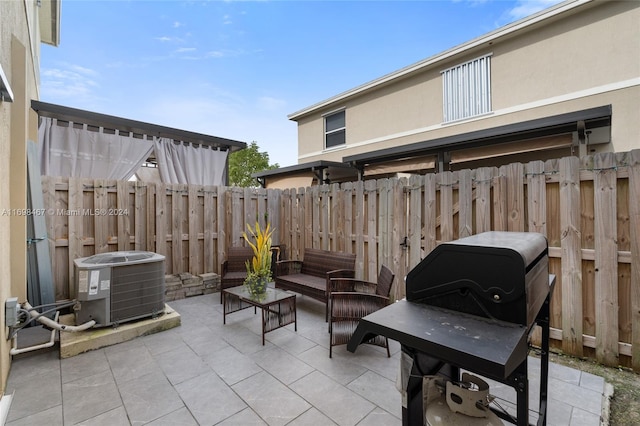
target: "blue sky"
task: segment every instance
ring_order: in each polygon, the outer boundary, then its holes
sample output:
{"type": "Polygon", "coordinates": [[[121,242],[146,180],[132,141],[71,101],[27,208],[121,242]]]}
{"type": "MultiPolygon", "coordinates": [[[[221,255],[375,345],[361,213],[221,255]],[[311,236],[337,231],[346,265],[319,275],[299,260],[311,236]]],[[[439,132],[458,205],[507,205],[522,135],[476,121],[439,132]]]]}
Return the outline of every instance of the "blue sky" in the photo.
{"type": "Polygon", "coordinates": [[[94,1],[62,0],[61,41],[58,47],[43,45],[41,53],[41,101],[247,142],[255,141],[269,155],[270,161],[283,167],[297,163],[297,128],[287,115],[457,45],[559,2],[555,0],[358,1],[94,1]]]}

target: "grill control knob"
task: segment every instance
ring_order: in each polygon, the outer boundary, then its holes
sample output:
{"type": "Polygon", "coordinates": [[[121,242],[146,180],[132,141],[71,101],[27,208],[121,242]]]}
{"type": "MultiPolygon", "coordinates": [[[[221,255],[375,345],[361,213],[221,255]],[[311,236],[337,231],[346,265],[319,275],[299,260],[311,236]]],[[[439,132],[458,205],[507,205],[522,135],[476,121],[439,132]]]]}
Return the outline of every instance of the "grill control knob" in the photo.
{"type": "Polygon", "coordinates": [[[494,293],[493,298],[495,301],[500,301],[501,298],[499,294],[495,294],[494,293]]]}

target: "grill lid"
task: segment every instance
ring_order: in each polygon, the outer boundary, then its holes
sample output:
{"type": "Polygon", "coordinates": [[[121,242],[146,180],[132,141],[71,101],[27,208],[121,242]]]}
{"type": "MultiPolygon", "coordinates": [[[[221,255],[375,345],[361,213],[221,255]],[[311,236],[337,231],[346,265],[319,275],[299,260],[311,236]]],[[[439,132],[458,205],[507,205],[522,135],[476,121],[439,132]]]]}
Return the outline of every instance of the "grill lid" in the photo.
{"type": "Polygon", "coordinates": [[[523,262],[527,267],[534,264],[541,253],[546,253],[547,247],[547,242],[545,238],[542,234],[529,232],[520,232],[490,231],[448,242],[446,244],[467,246],[474,247],[492,248],[509,250],[521,256],[523,262]]]}

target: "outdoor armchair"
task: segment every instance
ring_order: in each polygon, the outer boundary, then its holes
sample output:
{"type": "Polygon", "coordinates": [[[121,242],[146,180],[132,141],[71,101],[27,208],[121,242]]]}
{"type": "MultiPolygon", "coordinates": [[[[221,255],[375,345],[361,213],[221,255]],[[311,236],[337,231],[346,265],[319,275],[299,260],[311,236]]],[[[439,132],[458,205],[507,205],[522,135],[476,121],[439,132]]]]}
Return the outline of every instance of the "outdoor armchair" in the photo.
{"type": "Polygon", "coordinates": [[[222,303],[222,291],[227,288],[243,285],[247,275],[246,262],[251,259],[253,255],[253,251],[251,247],[231,247],[228,252],[227,259],[221,263],[221,278],[220,299],[220,303],[222,303]]]}
{"type": "MultiPolygon", "coordinates": [[[[389,304],[389,295],[395,275],[389,268],[383,265],[381,269],[376,283],[350,278],[334,278],[330,279],[329,299],[330,323],[329,321],[330,343],[329,357],[332,358],[332,347],[338,345],[347,344],[356,328],[361,318],[382,308],[389,304]]],[[[364,343],[374,344],[386,348],[388,357],[390,357],[388,342],[387,338],[379,335],[364,343]]]]}

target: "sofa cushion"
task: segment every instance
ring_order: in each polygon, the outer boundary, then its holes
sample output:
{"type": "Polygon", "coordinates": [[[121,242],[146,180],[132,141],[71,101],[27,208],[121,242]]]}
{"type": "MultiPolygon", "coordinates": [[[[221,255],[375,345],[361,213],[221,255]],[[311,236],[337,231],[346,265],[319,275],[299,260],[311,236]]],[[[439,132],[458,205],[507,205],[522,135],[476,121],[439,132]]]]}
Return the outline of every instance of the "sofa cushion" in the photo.
{"type": "Polygon", "coordinates": [[[322,291],[326,291],[326,284],[327,282],[326,277],[320,277],[304,274],[299,273],[297,274],[293,274],[281,276],[278,277],[279,280],[285,281],[303,286],[314,288],[322,291]]]}

